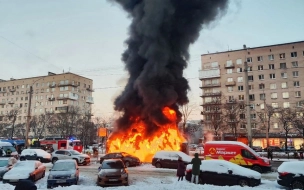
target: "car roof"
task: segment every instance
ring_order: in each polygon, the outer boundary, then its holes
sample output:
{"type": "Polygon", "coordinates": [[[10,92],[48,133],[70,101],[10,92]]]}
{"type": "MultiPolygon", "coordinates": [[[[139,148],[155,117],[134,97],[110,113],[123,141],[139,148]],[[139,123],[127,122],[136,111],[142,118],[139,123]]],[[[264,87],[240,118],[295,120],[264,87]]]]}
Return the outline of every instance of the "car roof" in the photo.
{"type": "Polygon", "coordinates": [[[54,163],[68,162],[71,162],[76,163],[76,161],[72,159],[69,159],[65,160],[58,160],[54,163]]]}
{"type": "Polygon", "coordinates": [[[102,162],[114,162],[118,161],[122,162],[122,160],[120,159],[107,159],[102,162]]]}

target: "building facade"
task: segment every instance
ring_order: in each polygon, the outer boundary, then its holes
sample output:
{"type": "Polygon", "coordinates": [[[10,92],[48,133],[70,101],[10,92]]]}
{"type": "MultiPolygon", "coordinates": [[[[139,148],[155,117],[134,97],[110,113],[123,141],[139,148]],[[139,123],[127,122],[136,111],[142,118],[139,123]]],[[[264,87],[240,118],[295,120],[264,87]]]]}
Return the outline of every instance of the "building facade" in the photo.
{"type": "Polygon", "coordinates": [[[83,114],[91,114],[91,106],[94,102],[92,95],[93,89],[93,80],[68,72],[68,73],[57,74],[49,72],[48,75],[29,78],[4,80],[0,80],[0,123],[7,122],[8,118],[6,116],[10,110],[18,110],[18,115],[16,119],[16,124],[26,123],[27,119],[29,102],[29,93],[32,85],[31,115],[32,116],[43,114],[48,112],[53,113],[62,113],[68,111],[69,106],[78,106],[83,114]]]}
{"type": "MultiPolygon", "coordinates": [[[[259,117],[255,114],[265,109],[265,103],[275,108],[301,107],[302,101],[304,97],[304,40],[298,42],[272,45],[260,47],[248,48],[244,45],[243,49],[222,52],[203,54],[201,57],[202,64],[199,73],[199,79],[201,80],[202,98],[202,104],[203,109],[202,114],[205,128],[212,130],[210,117],[222,114],[217,107],[225,102],[227,103],[242,102],[246,101],[245,85],[248,85],[249,91],[249,99],[252,112],[250,116],[252,124],[252,128],[255,128],[255,120],[259,117]],[[245,75],[246,77],[244,62],[248,63],[248,84],[245,84],[245,75]]],[[[279,134],[281,130],[280,126],[278,122],[271,122],[270,133],[279,134]]],[[[246,120],[236,124],[239,131],[246,133],[246,120]]],[[[244,119],[247,117],[246,112],[244,112],[244,119]]]]}

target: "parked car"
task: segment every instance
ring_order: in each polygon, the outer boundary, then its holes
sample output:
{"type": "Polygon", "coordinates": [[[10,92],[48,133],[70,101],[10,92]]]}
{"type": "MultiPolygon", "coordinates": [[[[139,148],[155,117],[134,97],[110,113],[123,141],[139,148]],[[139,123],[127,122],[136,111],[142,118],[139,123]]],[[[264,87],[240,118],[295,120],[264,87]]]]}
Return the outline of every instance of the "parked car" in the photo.
{"type": "MultiPolygon", "coordinates": [[[[282,152],[283,150],[278,146],[269,146],[270,150],[271,148],[273,152],[282,152]]],[[[267,146],[264,150],[266,153],[268,149],[268,148],[267,146]]]]}
{"type": "Polygon", "coordinates": [[[291,152],[296,152],[297,151],[294,146],[287,146],[287,148],[286,150],[284,146],[283,149],[283,150],[291,152]]]}
{"type": "Polygon", "coordinates": [[[0,154],[2,157],[14,156],[18,156],[18,153],[14,147],[10,142],[0,142],[0,148],[2,148],[2,154],[0,154]],[[11,153],[9,154],[11,155],[7,155],[7,152],[9,149],[11,153]]]}
{"type": "Polygon", "coordinates": [[[172,168],[177,169],[178,163],[178,159],[180,156],[183,160],[185,164],[189,164],[193,158],[188,155],[182,152],[178,151],[158,151],[154,156],[152,159],[152,165],[156,167],[157,168],[172,168]]]}
{"type": "MultiPolygon", "coordinates": [[[[208,184],[224,186],[240,185],[241,186],[258,186],[261,182],[261,174],[257,172],[240,166],[224,160],[203,160],[200,167],[199,184],[208,184]]],[[[186,171],[186,180],[190,181],[192,174],[192,164],[188,164],[186,171]]]]}
{"type": "Polygon", "coordinates": [[[88,155],[80,153],[79,152],[74,150],[63,149],[61,150],[57,150],[52,153],[52,158],[51,156],[52,163],[54,163],[58,160],[62,160],[73,159],[77,162],[78,166],[80,164],[86,165],[90,163],[90,157],[88,155]]]}
{"type": "Polygon", "coordinates": [[[38,160],[42,162],[42,163],[46,163],[51,162],[51,154],[41,149],[25,149],[21,152],[20,159],[21,161],[26,160],[38,160]]]}
{"type": "Polygon", "coordinates": [[[278,171],[277,183],[282,186],[288,187],[294,189],[304,189],[304,169],[303,171],[304,166],[304,162],[300,161],[292,161],[290,162],[284,162],[279,166],[277,171],[278,171]]]}
{"type": "Polygon", "coordinates": [[[0,179],[1,181],[5,173],[9,171],[9,170],[12,168],[8,166],[9,159],[8,157],[6,158],[0,158],[0,179]]]}
{"type": "Polygon", "coordinates": [[[99,171],[97,179],[97,185],[104,187],[104,186],[123,185],[129,185],[128,174],[126,167],[121,159],[107,159],[102,162],[100,168],[99,166],[99,171]]]}
{"type": "Polygon", "coordinates": [[[109,153],[100,158],[100,163],[101,165],[103,161],[107,159],[121,159],[124,163],[126,167],[135,166],[137,166],[141,164],[141,162],[139,158],[124,152],[118,152],[114,153],[109,153]]]}
{"type": "Polygon", "coordinates": [[[13,168],[8,171],[8,172],[4,174],[3,179],[3,183],[9,183],[15,185],[17,184],[19,180],[30,179],[28,180],[36,181],[39,179],[43,178],[45,175],[46,166],[44,165],[39,161],[29,160],[25,160],[27,161],[19,161],[15,164],[13,168]]]}
{"type": "Polygon", "coordinates": [[[252,146],[252,149],[257,152],[262,152],[263,150],[261,146],[252,146]]]}
{"type": "Polygon", "coordinates": [[[76,161],[74,160],[58,160],[57,163],[56,161],[50,170],[50,171],[47,182],[47,188],[51,188],[60,185],[77,185],[79,178],[79,168],[76,161]]]}

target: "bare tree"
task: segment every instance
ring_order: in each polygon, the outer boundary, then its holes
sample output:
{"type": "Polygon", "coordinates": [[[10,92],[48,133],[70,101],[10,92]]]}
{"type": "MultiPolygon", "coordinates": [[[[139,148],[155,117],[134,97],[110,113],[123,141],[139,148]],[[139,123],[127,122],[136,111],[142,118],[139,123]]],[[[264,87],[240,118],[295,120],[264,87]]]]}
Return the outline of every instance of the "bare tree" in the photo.
{"type": "Polygon", "coordinates": [[[39,115],[37,119],[38,127],[37,131],[37,135],[39,139],[42,138],[42,134],[46,131],[47,125],[48,127],[50,123],[52,123],[53,118],[54,120],[54,114],[49,112],[46,112],[46,113],[39,115]]]}
{"type": "Polygon", "coordinates": [[[304,134],[304,108],[300,107],[302,108],[296,108],[297,118],[293,121],[293,125],[298,133],[302,135],[304,134]]]}
{"type": "Polygon", "coordinates": [[[287,150],[287,145],[288,135],[293,129],[294,131],[293,124],[294,120],[298,119],[297,118],[297,113],[295,109],[289,108],[280,108],[276,110],[276,113],[278,113],[278,118],[277,118],[279,122],[282,126],[285,136],[285,150],[287,150]]]}
{"type": "Polygon", "coordinates": [[[191,104],[190,103],[180,106],[180,110],[182,114],[182,129],[184,133],[185,131],[187,122],[191,113],[197,109],[197,106],[195,104],[191,104]]]}
{"type": "Polygon", "coordinates": [[[11,129],[12,127],[10,138],[12,139],[14,137],[14,133],[15,123],[19,114],[19,112],[20,108],[15,108],[11,110],[6,114],[6,118],[7,117],[10,122],[11,120],[11,127],[12,125],[11,129]]]}
{"type": "Polygon", "coordinates": [[[257,114],[259,122],[258,121],[261,130],[265,130],[266,131],[266,135],[267,147],[269,146],[269,133],[272,121],[274,116],[275,110],[271,105],[264,103],[264,109],[259,112],[257,112],[257,114]]]}

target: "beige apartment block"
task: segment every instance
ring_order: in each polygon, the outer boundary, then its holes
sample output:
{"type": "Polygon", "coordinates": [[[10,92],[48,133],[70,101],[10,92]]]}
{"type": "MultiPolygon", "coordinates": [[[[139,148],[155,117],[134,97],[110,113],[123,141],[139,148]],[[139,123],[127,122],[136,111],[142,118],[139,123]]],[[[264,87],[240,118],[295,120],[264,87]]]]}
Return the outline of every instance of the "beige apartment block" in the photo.
{"type": "MultiPolygon", "coordinates": [[[[244,62],[246,61],[249,67],[248,80],[250,107],[256,111],[260,111],[265,108],[264,101],[268,104],[275,108],[281,107],[282,108],[302,106],[299,104],[304,98],[304,41],[258,47],[247,47],[244,45],[243,49],[204,54],[201,57],[202,64],[199,73],[199,79],[201,80],[202,98],[202,105],[203,109],[202,114],[205,125],[208,129],[208,115],[212,110],[212,99],[223,96],[226,97],[225,101],[231,101],[236,100],[241,102],[246,100],[245,91],[245,81],[244,62]]],[[[273,122],[269,133],[279,133],[281,130],[278,123],[273,122]]],[[[252,113],[251,120],[252,122],[258,117],[252,113]]],[[[245,131],[245,126],[240,125],[239,127],[245,131]]]]}
{"type": "Polygon", "coordinates": [[[94,102],[92,95],[93,89],[93,80],[68,72],[67,73],[57,74],[49,72],[47,76],[40,76],[20,79],[0,80],[0,122],[6,122],[7,118],[5,116],[10,110],[17,109],[19,110],[19,114],[15,124],[26,123],[28,110],[30,85],[33,89],[31,107],[31,116],[43,114],[47,112],[58,113],[66,112],[69,106],[79,106],[82,113],[89,114],[91,115],[91,106],[94,102]]]}

